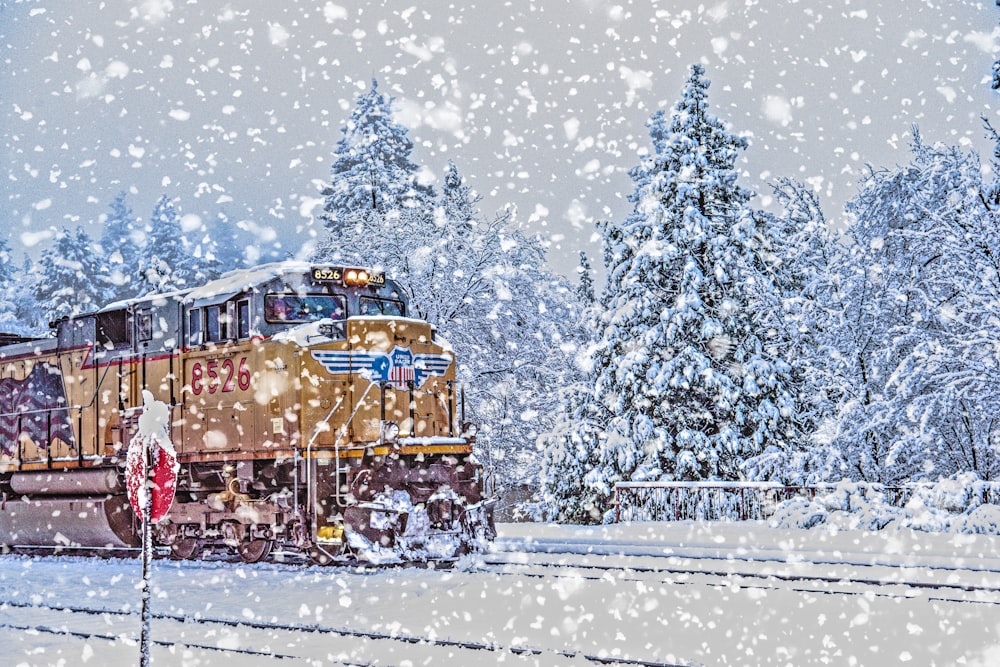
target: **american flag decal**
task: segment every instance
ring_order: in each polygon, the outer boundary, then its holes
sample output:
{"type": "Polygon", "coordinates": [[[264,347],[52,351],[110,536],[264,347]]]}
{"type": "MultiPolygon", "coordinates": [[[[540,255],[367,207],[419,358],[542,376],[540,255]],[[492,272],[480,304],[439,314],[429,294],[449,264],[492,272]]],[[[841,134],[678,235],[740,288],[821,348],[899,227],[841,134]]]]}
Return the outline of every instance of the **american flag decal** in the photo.
{"type": "Polygon", "coordinates": [[[414,354],[407,348],[395,347],[390,356],[390,365],[388,379],[394,388],[400,390],[404,390],[409,388],[409,382],[416,382],[414,363],[414,354]]]}
{"type": "Polygon", "coordinates": [[[432,376],[444,377],[453,362],[453,354],[414,353],[408,348],[396,347],[387,352],[375,350],[314,350],[311,355],[331,374],[359,373],[374,382],[384,381],[390,383],[395,389],[407,390],[411,381],[419,389],[432,376]]]}

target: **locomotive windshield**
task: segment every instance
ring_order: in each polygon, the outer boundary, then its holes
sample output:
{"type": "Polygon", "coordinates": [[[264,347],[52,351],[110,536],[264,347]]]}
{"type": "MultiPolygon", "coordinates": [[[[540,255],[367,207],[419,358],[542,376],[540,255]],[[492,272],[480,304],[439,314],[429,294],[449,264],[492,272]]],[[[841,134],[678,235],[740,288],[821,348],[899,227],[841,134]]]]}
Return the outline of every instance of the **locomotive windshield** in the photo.
{"type": "Polygon", "coordinates": [[[403,302],[398,300],[392,299],[366,297],[361,297],[360,302],[360,307],[361,315],[374,315],[401,316],[405,315],[403,302]]]}
{"type": "Polygon", "coordinates": [[[335,320],[343,320],[346,316],[346,306],[345,297],[338,295],[311,295],[267,294],[264,300],[264,308],[265,320],[270,323],[305,323],[327,318],[335,320]]]}

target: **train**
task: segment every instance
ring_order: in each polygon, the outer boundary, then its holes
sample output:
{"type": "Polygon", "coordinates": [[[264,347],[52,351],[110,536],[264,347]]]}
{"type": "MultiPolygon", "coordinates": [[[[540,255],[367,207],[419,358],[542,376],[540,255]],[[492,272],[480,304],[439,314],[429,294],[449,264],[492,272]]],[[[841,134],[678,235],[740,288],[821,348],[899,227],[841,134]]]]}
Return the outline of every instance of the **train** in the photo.
{"type": "Polygon", "coordinates": [[[346,561],[388,562],[452,558],[485,547],[494,536],[493,499],[487,492],[484,469],[474,456],[476,425],[466,420],[465,389],[456,379],[456,354],[430,323],[413,316],[405,290],[383,272],[359,267],[280,262],[227,273],[198,287],[111,303],[94,312],[53,322],[54,336],[40,339],[0,334],[0,545],[5,549],[77,549],[99,552],[138,548],[143,532],[126,494],[125,458],[143,409],[143,391],[169,407],[168,434],[178,462],[175,497],[166,515],[150,527],[157,552],[181,560],[223,552],[251,563],[291,552],[321,565],[346,561]]]}

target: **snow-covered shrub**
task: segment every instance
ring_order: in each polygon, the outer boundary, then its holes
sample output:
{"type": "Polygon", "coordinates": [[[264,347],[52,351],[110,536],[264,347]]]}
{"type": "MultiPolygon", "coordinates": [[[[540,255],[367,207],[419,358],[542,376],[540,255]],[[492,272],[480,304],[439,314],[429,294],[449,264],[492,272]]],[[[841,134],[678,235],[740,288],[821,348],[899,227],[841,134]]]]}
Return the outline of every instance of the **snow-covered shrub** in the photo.
{"type": "Polygon", "coordinates": [[[975,472],[963,472],[948,478],[941,479],[928,490],[920,486],[913,496],[927,495],[926,503],[934,508],[955,513],[965,512],[976,507],[981,504],[983,482],[975,472]]]}
{"type": "Polygon", "coordinates": [[[898,525],[902,528],[908,528],[924,532],[946,532],[951,522],[951,515],[928,502],[928,494],[922,493],[916,493],[906,504],[901,519],[898,525]]]}
{"type": "Polygon", "coordinates": [[[776,528],[795,528],[808,529],[825,522],[829,514],[823,507],[802,497],[796,497],[779,505],[776,511],[769,520],[769,526],[776,528]]]}
{"type": "Polygon", "coordinates": [[[969,534],[1000,535],[1000,506],[989,504],[984,504],[976,507],[966,514],[957,517],[951,526],[951,532],[969,534]]]}
{"type": "Polygon", "coordinates": [[[965,472],[943,478],[932,484],[913,485],[911,494],[903,507],[897,505],[897,494],[879,484],[842,480],[828,493],[818,495],[811,503],[799,497],[779,504],[769,522],[773,527],[788,528],[807,528],[822,524],[857,530],[909,529],[925,532],[949,532],[977,534],[1000,534],[1000,506],[983,500],[995,500],[998,495],[998,483],[981,481],[975,472],[965,472]]]}

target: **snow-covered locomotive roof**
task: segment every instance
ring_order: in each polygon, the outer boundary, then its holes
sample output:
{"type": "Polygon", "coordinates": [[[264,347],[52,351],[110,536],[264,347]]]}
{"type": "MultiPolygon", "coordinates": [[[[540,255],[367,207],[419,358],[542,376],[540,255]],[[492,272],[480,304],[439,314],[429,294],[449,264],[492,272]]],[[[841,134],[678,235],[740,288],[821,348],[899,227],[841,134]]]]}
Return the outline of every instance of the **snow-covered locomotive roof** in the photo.
{"type": "Polygon", "coordinates": [[[296,261],[284,261],[265,264],[250,268],[230,271],[220,277],[201,286],[172,292],[151,294],[142,297],[114,302],[96,311],[101,312],[119,310],[129,305],[146,303],[161,304],[168,301],[177,301],[189,305],[200,305],[207,302],[217,302],[224,301],[248,290],[284,276],[306,276],[316,267],[308,262],[296,261]]]}
{"type": "Polygon", "coordinates": [[[210,301],[214,302],[226,300],[254,287],[286,275],[307,275],[313,267],[309,263],[293,261],[287,261],[262,265],[248,269],[236,270],[225,273],[219,278],[209,282],[202,286],[191,289],[184,294],[183,301],[186,305],[199,305],[204,302],[210,301]]]}

